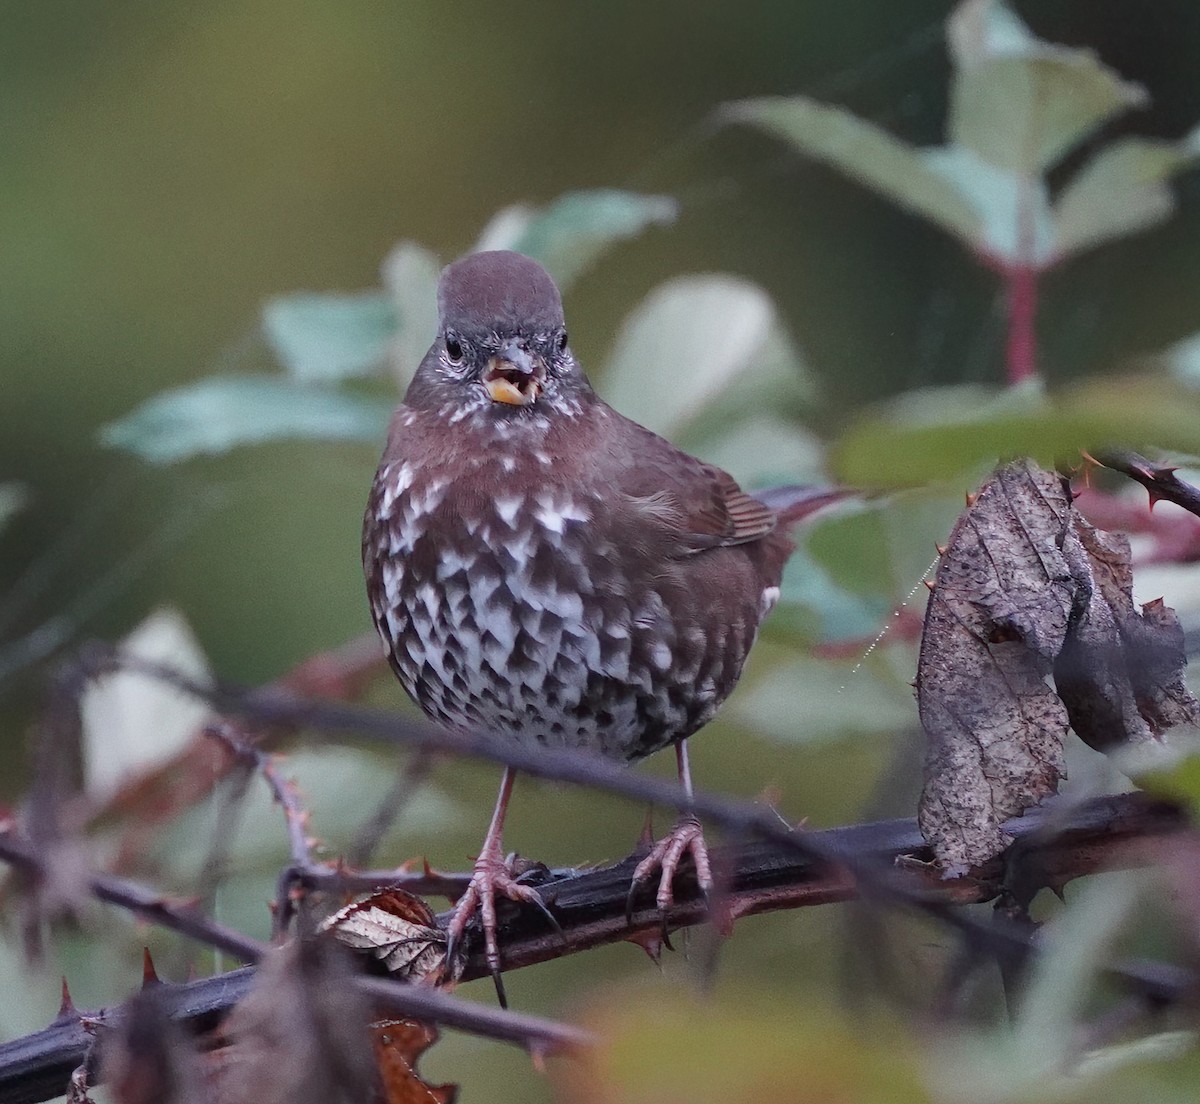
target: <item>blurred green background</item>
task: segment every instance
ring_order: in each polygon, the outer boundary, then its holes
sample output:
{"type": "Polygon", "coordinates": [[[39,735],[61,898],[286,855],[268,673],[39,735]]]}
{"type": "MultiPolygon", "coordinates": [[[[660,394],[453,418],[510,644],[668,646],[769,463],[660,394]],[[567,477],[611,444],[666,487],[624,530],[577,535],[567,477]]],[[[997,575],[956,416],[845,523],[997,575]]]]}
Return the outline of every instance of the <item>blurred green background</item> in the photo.
{"type": "MultiPolygon", "coordinates": [[[[413,238],[448,258],[468,248],[498,207],[603,185],[671,195],[681,202],[679,221],[611,251],[568,295],[573,346],[585,365],[603,363],[620,320],[663,278],[702,270],[742,274],[769,289],[822,388],[821,429],[830,433],[873,400],[923,384],[1000,380],[1004,326],[995,281],[946,236],[834,173],[755,133],[712,126],[713,109],[741,96],[799,92],[846,105],[913,143],[934,143],[942,133],[949,71],[941,24],[950,6],[925,0],[768,3],[440,3],[394,0],[93,3],[46,0],[39,4],[0,3],[0,479],[25,485],[30,503],[0,535],[0,708],[8,762],[16,762],[52,656],[89,636],[119,637],[161,601],[182,609],[221,676],[253,684],[368,628],[357,552],[361,511],[379,449],[347,445],[272,445],[160,470],[97,445],[96,430],[155,393],[236,363],[254,339],[261,302],[279,292],[374,287],[381,258],[398,239],[413,238]]],[[[1178,213],[1168,223],[1067,264],[1045,279],[1040,324],[1042,366],[1050,383],[1106,369],[1200,329],[1200,173],[1177,180],[1178,213]]],[[[823,824],[912,809],[918,752],[881,788],[905,714],[909,657],[899,652],[873,735],[822,729],[850,672],[824,674],[803,748],[724,722],[694,745],[699,783],[749,795],[777,786],[789,813],[823,824]]],[[[1153,103],[1105,130],[1177,137],[1200,119],[1200,7],[1190,0],[1134,5],[1113,0],[1049,0],[1016,8],[1042,38],[1094,48],[1117,71],[1148,86],[1153,103]]],[[[518,788],[510,845],[551,862],[602,860],[626,853],[641,821],[638,809],[532,784],[518,788]]],[[[727,975],[829,982],[834,912],[747,921],[724,953],[727,975]]],[[[486,825],[495,772],[458,765],[438,771],[434,786],[454,803],[451,824],[418,824],[397,859],[427,849],[436,865],[461,867],[486,825]]],[[[433,1076],[463,1081],[469,1100],[536,1099],[541,1092],[521,1055],[457,1036],[427,1063],[433,1076]]],[[[634,947],[616,947],[512,977],[510,995],[517,1007],[565,1012],[581,984],[651,969],[634,947]]],[[[945,531],[939,516],[908,535],[929,552],[945,531]]],[[[114,993],[84,982],[81,1003],[110,1001],[114,993]]],[[[11,771],[0,788],[15,797],[24,772],[11,771]]],[[[401,692],[388,682],[375,700],[399,705],[401,692]]],[[[918,580],[897,580],[894,603],[918,580]]]]}

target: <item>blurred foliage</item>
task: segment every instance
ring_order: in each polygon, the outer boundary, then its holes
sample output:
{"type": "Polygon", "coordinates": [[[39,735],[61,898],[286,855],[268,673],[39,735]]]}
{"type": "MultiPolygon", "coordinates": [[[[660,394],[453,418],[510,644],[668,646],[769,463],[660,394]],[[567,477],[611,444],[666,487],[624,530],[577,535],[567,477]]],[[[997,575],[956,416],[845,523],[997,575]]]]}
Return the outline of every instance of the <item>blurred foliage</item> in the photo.
{"type": "MultiPolygon", "coordinates": [[[[119,639],[166,602],[196,638],[193,658],[234,681],[256,683],[367,628],[357,552],[359,518],[390,406],[431,340],[439,265],[473,246],[518,248],[541,258],[564,285],[573,345],[606,399],[753,485],[834,478],[877,492],[814,523],[787,572],[783,599],[730,706],[692,745],[697,784],[747,796],[778,792],[786,816],[822,824],[913,812],[919,769],[910,644],[878,634],[912,596],[969,489],[998,456],[1030,454],[1048,463],[1111,440],[1200,453],[1196,353],[1200,316],[1200,217],[1195,172],[1200,10],[1187,0],[1161,0],[1150,17],[1114,0],[963,4],[944,32],[945,4],[609,4],[550,14],[543,5],[470,3],[452,19],[434,4],[254,2],[199,12],[178,0],[106,7],[61,0],[25,10],[0,43],[7,172],[0,182],[2,377],[0,456],[0,704],[12,763],[35,717],[48,664],[91,633],[119,639]],[[1041,383],[1001,390],[1005,319],[989,266],[1018,260],[1042,269],[1038,323],[1041,383]]],[[[841,910],[817,909],[744,921],[723,950],[714,1000],[698,1007],[670,984],[694,980],[699,966],[675,955],[660,981],[634,946],[611,947],[513,975],[508,994],[520,1009],[590,1016],[615,1038],[587,1071],[556,1070],[564,1100],[684,1099],[909,1100],[978,1100],[1191,1099],[1200,1073],[1187,1031],[1102,1044],[1071,1077],[1060,1068],[1084,1017],[1112,1001],[1095,976],[1102,955],[1152,913],[1154,887],[1102,880],[1053,917],[1050,956],[1012,1026],[972,1025],[944,1038],[894,1008],[854,1020],[838,1001],[838,948],[854,938],[841,910]]],[[[81,1006],[107,1004],[135,986],[143,941],[169,977],[223,963],[109,911],[88,909],[81,929],[57,932],[42,970],[23,972],[14,934],[0,956],[6,1036],[45,1024],[58,1004],[54,975],[67,972],[81,1006]]],[[[552,864],[607,860],[630,850],[641,815],[607,798],[521,781],[507,842],[552,864]]],[[[385,843],[383,858],[461,868],[480,841],[497,778],[490,767],[441,764],[385,843]]],[[[324,845],[336,854],[388,788],[391,766],[375,751],[317,749],[302,741],[291,762],[324,845]]],[[[262,936],[284,841],[279,814],[254,779],[216,904],[218,918],[262,936]]],[[[449,1032],[424,1062],[430,1079],[462,1081],[465,1100],[547,1100],[524,1055],[449,1032]]],[[[172,707],[111,686],[91,700],[91,749],[127,770],[162,752],[172,707]],[[103,742],[112,716],[138,714],[121,748],[103,742]]],[[[152,842],[134,872],[191,892],[215,821],[231,807],[220,794],[152,842]]],[[[1151,788],[1196,802],[1193,762],[1138,774],[1151,788]]],[[[945,965],[941,938],[923,933],[900,952],[907,961],[945,965]]],[[[395,708],[401,694],[384,680],[371,700],[395,708]]],[[[25,775],[12,769],[4,790],[15,799],[25,775]]]]}
{"type": "Polygon", "coordinates": [[[1087,50],[1065,48],[1040,41],[1000,0],[970,0],[958,6],[946,25],[953,66],[945,145],[916,148],[846,111],[826,106],[806,97],[758,99],[730,105],[723,113],[729,121],[754,125],[831,164],[961,239],[968,247],[998,266],[1028,265],[1043,270],[1080,251],[1161,222],[1174,211],[1174,201],[1164,182],[1200,155],[1200,127],[1176,144],[1130,137],[1100,148],[1069,181],[1059,181],[1053,203],[1046,178],[1068,154],[1115,116],[1146,104],[1147,90],[1123,80],[1087,50]]]}

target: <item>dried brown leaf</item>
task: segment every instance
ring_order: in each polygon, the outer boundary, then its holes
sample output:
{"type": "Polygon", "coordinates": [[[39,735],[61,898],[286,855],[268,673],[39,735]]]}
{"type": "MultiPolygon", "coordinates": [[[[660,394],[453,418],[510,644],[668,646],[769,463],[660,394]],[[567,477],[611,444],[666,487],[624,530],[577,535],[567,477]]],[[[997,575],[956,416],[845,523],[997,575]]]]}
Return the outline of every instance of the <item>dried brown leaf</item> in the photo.
{"type": "Polygon", "coordinates": [[[370,1049],[368,1009],[353,985],[353,973],[336,944],[323,939],[305,939],[278,948],[261,961],[253,990],[224,1020],[215,1048],[209,1053],[208,1084],[211,1099],[217,1104],[357,1104],[372,1099],[379,1086],[370,1049]]]}
{"type": "Polygon", "coordinates": [[[436,1027],[405,1020],[385,1020],[372,1025],[375,1056],[382,1084],[385,1104],[454,1104],[457,1097],[457,1086],[452,1084],[430,1085],[421,1078],[416,1069],[419,1057],[440,1038],[436,1027]]]}
{"type": "Polygon", "coordinates": [[[141,991],[130,999],[123,1008],[115,1031],[105,1035],[102,1050],[102,1078],[117,1104],[198,1104],[203,1099],[198,1089],[198,1064],[193,1046],[182,1030],[172,1019],[164,1001],[162,988],[153,987],[141,991]]]}
{"type": "Polygon", "coordinates": [[[1000,468],[959,518],[940,563],[926,613],[917,677],[918,710],[929,741],[919,815],[921,829],[947,873],[957,874],[994,856],[1009,842],[1001,823],[1055,791],[1064,771],[1062,742],[1067,726],[1066,708],[1045,680],[1065,642],[1076,586],[1061,548],[1070,516],[1069,493],[1059,477],[1025,461],[1000,468]]]}
{"type": "Polygon", "coordinates": [[[1072,729],[1089,745],[1103,752],[1124,744],[1150,742],[1172,726],[1200,721],[1200,707],[1183,682],[1183,669],[1186,662],[1182,629],[1173,611],[1159,600],[1145,605],[1139,614],[1132,600],[1133,580],[1128,540],[1122,535],[1098,531],[1076,513],[1065,549],[1073,558],[1079,586],[1078,607],[1054,671],[1057,690],[1066,705],[1072,729]]]}
{"type": "Polygon", "coordinates": [[[922,831],[946,873],[955,876],[996,856],[1010,842],[1001,825],[1055,791],[1064,774],[1062,741],[1069,723],[1086,742],[1098,749],[1151,740],[1175,724],[1200,722],[1200,707],[1183,682],[1183,634],[1174,613],[1159,601],[1134,609],[1128,539],[1095,529],[1074,510],[1066,481],[1026,460],[1003,466],[968,503],[943,554],[927,610],[917,677],[918,710],[929,741],[919,819],[922,831]]]}
{"type": "MultiPolygon", "coordinates": [[[[397,887],[390,887],[354,902],[326,918],[321,925],[321,930],[330,934],[341,944],[357,951],[366,951],[391,973],[403,979],[442,981],[447,942],[446,933],[437,926],[433,913],[422,899],[397,887]]],[[[453,981],[460,975],[464,961],[460,958],[452,967],[453,981]]]]}

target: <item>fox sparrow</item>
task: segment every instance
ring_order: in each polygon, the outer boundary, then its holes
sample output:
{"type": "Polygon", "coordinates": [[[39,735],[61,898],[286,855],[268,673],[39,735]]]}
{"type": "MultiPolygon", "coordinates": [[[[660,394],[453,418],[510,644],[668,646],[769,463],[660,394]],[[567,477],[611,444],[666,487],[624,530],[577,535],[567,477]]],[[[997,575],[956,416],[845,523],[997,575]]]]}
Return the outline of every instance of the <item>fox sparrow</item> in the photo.
{"type": "MultiPolygon", "coordinates": [[[[364,516],[363,561],[372,613],[392,666],[408,694],[436,722],[527,746],[584,749],[629,762],[674,743],[682,784],[691,792],[685,739],[710,720],[736,683],[762,620],[777,599],[783,566],[793,547],[783,527],[834,496],[797,487],[749,496],[728,474],[689,455],[612,409],[595,394],[570,350],[558,289],[538,263],[517,253],[498,251],[472,254],[445,268],[438,288],[439,331],[394,418],[364,516]]],[[[490,968],[499,983],[495,894],[546,908],[533,888],[518,882],[504,860],[500,837],[514,776],[509,768],[469,887],[449,924],[450,958],[478,907],[490,968]]],[[[658,905],[671,905],[673,872],[689,853],[702,889],[712,884],[700,823],[686,816],[637,868],[635,884],[660,871],[658,905]]]]}

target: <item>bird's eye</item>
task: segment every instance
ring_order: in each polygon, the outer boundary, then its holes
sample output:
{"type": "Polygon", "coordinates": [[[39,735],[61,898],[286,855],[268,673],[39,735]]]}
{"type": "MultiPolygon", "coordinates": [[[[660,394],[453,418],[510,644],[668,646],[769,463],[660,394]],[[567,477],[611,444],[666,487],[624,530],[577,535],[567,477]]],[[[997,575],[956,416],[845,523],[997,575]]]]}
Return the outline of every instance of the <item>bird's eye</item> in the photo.
{"type": "Polygon", "coordinates": [[[445,347],[448,360],[454,364],[459,364],[463,361],[464,351],[461,342],[453,336],[447,335],[445,339],[445,347]]]}
{"type": "Polygon", "coordinates": [[[564,329],[560,334],[558,340],[558,350],[561,354],[566,351],[568,344],[568,333],[564,329]]]}

